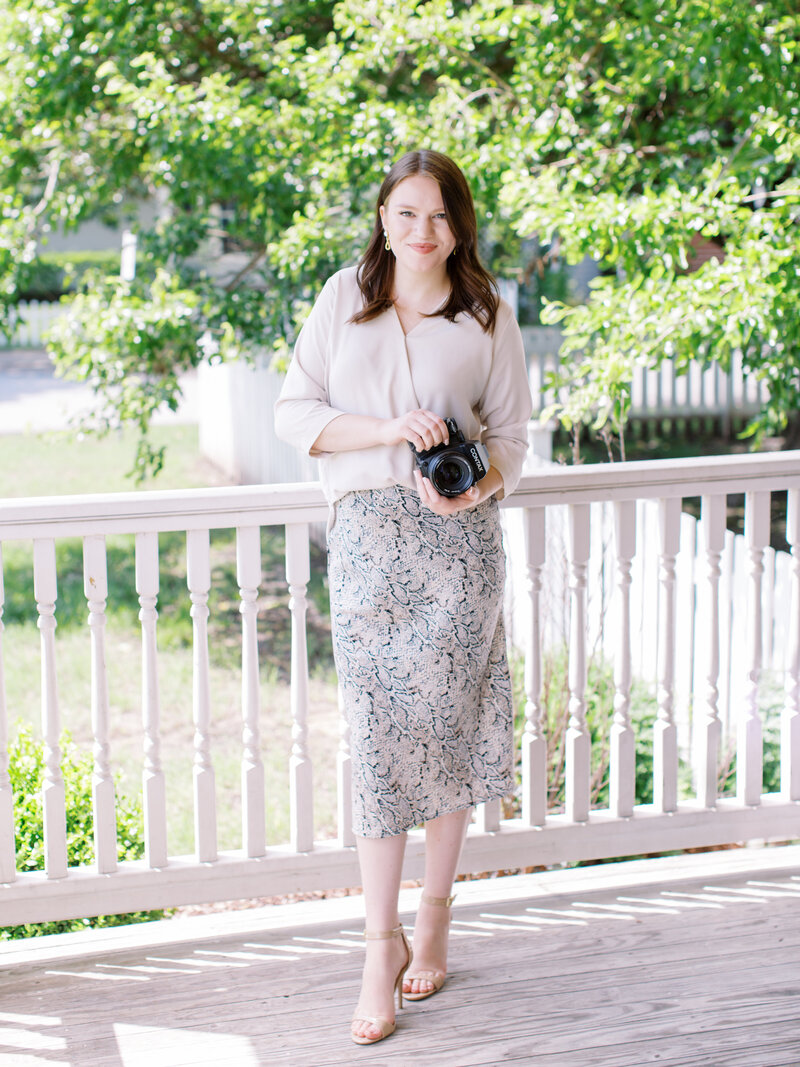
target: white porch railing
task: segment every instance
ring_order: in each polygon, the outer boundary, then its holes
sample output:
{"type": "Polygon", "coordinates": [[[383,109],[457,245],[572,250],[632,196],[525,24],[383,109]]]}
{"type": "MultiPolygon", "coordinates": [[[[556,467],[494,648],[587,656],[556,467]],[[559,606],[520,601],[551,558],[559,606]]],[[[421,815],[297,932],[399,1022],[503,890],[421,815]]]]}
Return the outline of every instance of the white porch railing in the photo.
{"type": "MultiPolygon", "coordinates": [[[[15,873],[14,816],[7,757],[8,717],[0,668],[0,925],[355,884],[359,881],[348,810],[349,757],[347,731],[343,727],[337,760],[338,838],[315,841],[306,632],[310,524],[325,519],[326,507],[316,484],[303,484],[5,501],[0,506],[0,541],[33,541],[34,600],[30,606],[40,629],[42,731],[46,768],[44,787],[45,872],[15,873]],[[136,862],[117,863],[113,769],[115,728],[109,710],[104,628],[108,593],[105,537],[121,533],[136,535],[136,580],[142,632],[142,764],[146,858],[136,862]],[[95,866],[68,869],[59,737],[56,540],[81,537],[92,664],[95,866]],[[160,756],[157,620],[159,583],[158,534],[168,531],[187,532],[186,572],[193,627],[193,749],[195,856],[168,856],[165,773],[160,756]],[[242,628],[242,848],[218,850],[208,638],[209,530],[235,528],[242,628]],[[257,603],[261,574],[259,527],[280,525],[286,528],[286,574],[292,625],[291,688],[292,745],[286,755],[290,817],[289,841],[277,847],[267,846],[258,678],[257,603]]],[[[495,870],[760,839],[800,837],[800,452],[764,455],[549,469],[527,476],[503,508],[521,524],[525,575],[525,724],[519,755],[520,815],[504,820],[499,803],[481,806],[467,840],[463,870],[495,870]],[[706,604],[706,695],[693,729],[699,754],[696,797],[683,801],[678,794],[679,743],[675,704],[675,677],[680,645],[676,631],[676,577],[682,498],[703,497],[705,572],[696,579],[706,604]],[[615,714],[611,729],[610,807],[591,809],[591,741],[587,724],[588,631],[592,576],[591,504],[610,501],[615,517],[615,714]],[[569,725],[566,737],[566,801],[563,813],[548,813],[542,698],[542,652],[549,511],[567,507],[569,596],[569,725]],[[762,794],[762,726],[759,709],[765,552],[769,541],[771,496],[787,490],[787,539],[791,547],[791,616],[785,629],[785,703],[782,714],[780,793],[762,794]],[[636,739],[631,719],[633,633],[631,603],[640,539],[636,526],[636,501],[657,500],[659,569],[647,594],[658,617],[658,714],[654,734],[654,804],[635,804],[636,739]],[[746,493],[745,535],[749,557],[745,655],[735,667],[739,694],[737,797],[717,797],[717,759],[723,725],[719,707],[720,619],[727,609],[719,589],[728,493],[746,493]]],[[[422,871],[423,838],[416,830],[409,836],[407,875],[422,871]]],[[[514,590],[520,596],[519,570],[512,570],[514,590]]],[[[4,601],[0,555],[0,611],[4,601]]]]}

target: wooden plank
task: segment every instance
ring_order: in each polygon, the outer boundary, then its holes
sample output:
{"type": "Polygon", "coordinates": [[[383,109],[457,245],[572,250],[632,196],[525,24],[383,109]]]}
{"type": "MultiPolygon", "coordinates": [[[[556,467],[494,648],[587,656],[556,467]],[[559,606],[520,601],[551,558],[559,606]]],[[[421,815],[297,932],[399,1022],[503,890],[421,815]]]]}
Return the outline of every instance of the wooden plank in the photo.
{"type": "MultiPolygon", "coordinates": [[[[453,970],[443,994],[401,1012],[396,1036],[357,1057],[383,1064],[409,1060],[473,1067],[511,1063],[565,1067],[635,1067],[652,1062],[655,1049],[662,1067],[750,1067],[757,1046],[759,1067],[795,1065],[800,1013],[785,992],[794,988],[800,941],[800,878],[791,867],[734,869],[730,855],[696,858],[701,877],[686,878],[689,863],[673,865],[673,877],[646,882],[646,870],[667,872],[665,861],[617,864],[627,879],[602,869],[565,871],[523,880],[528,893],[511,899],[506,879],[497,879],[496,900],[487,894],[455,909],[451,957],[453,970]],[[550,884],[554,892],[535,892],[550,884]]],[[[363,958],[362,923],[350,910],[344,919],[293,926],[273,919],[209,936],[184,934],[193,921],[174,922],[175,943],[143,927],[140,945],[128,941],[117,953],[93,952],[89,933],[84,958],[62,958],[54,938],[50,959],[23,954],[17,966],[6,956],[0,969],[0,1053],[35,1054],[45,1040],[63,1062],[84,1066],[212,1064],[227,1041],[226,1062],[315,1065],[355,1062],[347,1026],[357,995],[363,958]],[[46,1004],[58,1005],[51,1018],[40,1022],[46,1004]]]]}
{"type": "MultiPolygon", "coordinates": [[[[296,1033],[298,1054],[314,1055],[314,1062],[328,1062],[323,1051],[335,1035],[341,1038],[342,1018],[346,1021],[358,979],[358,966],[351,965],[343,975],[335,959],[335,987],[329,982],[330,970],[321,982],[317,965],[311,963],[305,967],[303,976],[295,975],[295,966],[281,969],[288,982],[270,982],[265,987],[263,970],[258,980],[249,982],[250,989],[240,987],[238,977],[249,968],[241,960],[242,972],[211,970],[192,981],[188,990],[178,1000],[163,995],[163,985],[174,981],[167,976],[162,983],[162,992],[155,996],[143,985],[126,986],[125,1006],[143,1011],[155,1035],[161,1028],[171,1032],[170,1024],[180,1019],[180,1029],[204,1033],[215,1033],[222,1029],[265,1042],[271,1033],[283,1043],[296,1033]],[[217,1022],[209,1028],[207,1004],[213,1001],[217,1022]],[[265,988],[272,992],[264,999],[265,988]],[[224,974],[225,986],[219,987],[224,974]]],[[[598,989],[597,972],[589,968],[586,973],[587,989],[567,986],[566,991],[550,980],[536,984],[532,998],[529,977],[517,978],[493,987],[492,995],[481,992],[480,1001],[484,1018],[496,1020],[513,1006],[526,1003],[524,1031],[540,1026],[542,1016],[550,1013],[552,1002],[569,996],[578,997],[592,1021],[593,1041],[602,1036],[602,1011],[606,1009],[611,1019],[616,1019],[616,1009],[626,1002],[625,992],[621,994],[614,975],[607,975],[598,989]],[[588,989],[600,1006],[586,1001],[588,989]],[[616,990],[609,1007],[608,989],[616,990]]],[[[473,1010],[476,985],[483,980],[487,955],[485,951],[479,954],[474,981],[467,974],[451,983],[447,1013],[437,1015],[449,1030],[455,1022],[460,1033],[470,1033],[474,1026],[463,1029],[458,1017],[473,1010]]],[[[83,1015],[83,1026],[102,1031],[105,1024],[105,1012],[86,1002],[85,995],[72,1004],[59,999],[59,1011],[62,1016],[76,1009],[83,1015]]],[[[572,1018],[561,1021],[561,1026],[546,1025],[546,1038],[553,1042],[565,1025],[573,1047],[587,1048],[577,1040],[572,1018]]],[[[696,986],[707,987],[705,975],[698,975],[692,987],[680,986],[682,999],[695,1002],[696,986]]],[[[115,1016],[119,1015],[118,984],[110,980],[108,1007],[115,1016]]],[[[422,1048],[432,1052],[431,1040],[435,1040],[438,1026],[432,1034],[427,1019],[425,1029],[418,1037],[422,1048]]],[[[519,974],[519,968],[508,968],[492,954],[492,974],[519,974]]],[[[641,989],[637,999],[645,1002],[638,1011],[647,1019],[652,1005],[648,989],[641,989]]],[[[404,1027],[411,1039],[412,1022],[420,1013],[419,1005],[412,1015],[404,1013],[404,1027]]],[[[652,981],[658,999],[663,1001],[663,979],[657,975],[652,981]]],[[[628,971],[639,972],[635,960],[628,956],[628,971]]],[[[97,1047],[101,1055],[107,1055],[107,1044],[102,1040],[97,1047]]],[[[744,975],[745,995],[754,985],[744,975]]],[[[547,973],[548,968],[539,962],[536,968],[547,973]]],[[[625,1012],[626,1027],[630,1025],[630,1012],[625,1012]]],[[[754,959],[749,949],[743,960],[754,959]]],[[[620,1050],[615,1037],[615,1055],[620,1050]]],[[[466,1066],[473,1060],[458,1060],[466,1066]]],[[[276,1045],[265,1045],[273,1053],[276,1045]]],[[[404,1039],[405,1053],[411,1051],[404,1039]]],[[[636,973],[630,978],[635,988],[636,973]]],[[[481,1044],[479,1031],[474,1038],[481,1044]]],[[[493,1038],[492,1048],[499,1051],[493,1038]]],[[[360,956],[353,954],[355,964],[360,956]]],[[[585,1059],[587,1065],[595,1060],[585,1059]]],[[[584,955],[585,964],[591,961],[584,955]]]]}

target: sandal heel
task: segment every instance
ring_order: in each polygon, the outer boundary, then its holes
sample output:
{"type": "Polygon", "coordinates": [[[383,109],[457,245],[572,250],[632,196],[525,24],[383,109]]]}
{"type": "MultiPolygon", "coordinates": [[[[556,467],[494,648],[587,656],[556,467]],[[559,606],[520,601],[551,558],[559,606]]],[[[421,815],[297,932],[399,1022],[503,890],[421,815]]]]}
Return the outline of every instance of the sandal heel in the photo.
{"type": "MultiPolygon", "coordinates": [[[[407,1001],[420,1001],[428,998],[441,990],[446,980],[446,973],[438,970],[424,970],[407,976],[409,981],[420,980],[430,983],[434,988],[418,993],[408,992],[403,993],[407,1001]]],[[[451,908],[456,895],[443,898],[433,897],[423,893],[420,901],[430,906],[451,908]]]]}
{"type": "MultiPolygon", "coordinates": [[[[366,940],[388,939],[396,937],[400,937],[407,952],[407,958],[400,970],[394,985],[393,993],[397,993],[399,1009],[403,1008],[403,991],[402,986],[405,975],[413,959],[413,953],[405,935],[402,924],[391,930],[374,932],[365,931],[364,936],[366,940]]],[[[360,1021],[368,1022],[376,1029],[380,1031],[380,1036],[373,1038],[363,1037],[351,1033],[352,1042],[363,1045],[373,1044],[391,1035],[396,1030],[396,1021],[382,1016],[370,1016],[357,1013],[353,1017],[353,1023],[360,1021]]]]}

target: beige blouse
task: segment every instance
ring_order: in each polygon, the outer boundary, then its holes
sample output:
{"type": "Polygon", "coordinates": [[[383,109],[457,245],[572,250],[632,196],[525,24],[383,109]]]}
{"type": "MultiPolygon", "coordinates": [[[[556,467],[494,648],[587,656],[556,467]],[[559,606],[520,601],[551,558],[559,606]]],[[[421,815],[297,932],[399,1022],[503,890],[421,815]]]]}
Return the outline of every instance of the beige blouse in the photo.
{"type": "MultiPolygon", "coordinates": [[[[298,338],[287,376],[275,407],[276,435],[308,454],[325,425],[341,414],[351,413],[389,419],[420,408],[455,419],[467,439],[481,439],[488,449],[491,465],[502,474],[505,494],[513,491],[519,479],[527,446],[527,424],[533,412],[520,329],[509,306],[501,301],[493,334],[486,333],[474,318],[459,314],[455,323],[440,317],[426,318],[405,335],[394,308],[373,319],[357,325],[349,320],[364,304],[356,280],[356,268],[346,268],[329,278],[298,338]]],[[[406,442],[397,445],[319,454],[321,483],[330,503],[352,490],[383,488],[399,483],[413,488],[414,460],[406,442]]]]}

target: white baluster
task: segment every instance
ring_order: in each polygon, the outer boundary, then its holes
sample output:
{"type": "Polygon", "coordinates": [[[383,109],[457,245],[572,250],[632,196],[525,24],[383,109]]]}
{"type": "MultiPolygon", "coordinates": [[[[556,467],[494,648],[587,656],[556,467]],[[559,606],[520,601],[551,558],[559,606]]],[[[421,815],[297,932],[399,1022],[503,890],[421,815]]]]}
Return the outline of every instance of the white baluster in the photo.
{"type": "Polygon", "coordinates": [[[339,722],[339,744],[337,754],[337,809],[338,843],[340,847],[350,847],[355,845],[355,837],[352,831],[352,786],[350,732],[349,725],[345,715],[342,690],[338,687],[339,722]]]}
{"type": "Polygon", "coordinates": [[[290,596],[289,605],[291,616],[291,679],[292,749],[290,759],[290,838],[293,849],[299,853],[313,849],[313,789],[312,764],[308,749],[308,667],[306,625],[307,600],[306,592],[310,574],[308,526],[304,524],[286,524],[286,573],[290,596]]]}
{"type": "Polygon", "coordinates": [[[42,789],[44,833],[45,867],[48,878],[61,878],[67,875],[65,788],[61,771],[60,728],[55,648],[57,581],[55,546],[53,539],[36,539],[34,543],[34,594],[37,604],[38,622],[41,638],[42,727],[44,744],[44,777],[42,789]]]}
{"type": "Polygon", "coordinates": [[[136,534],[136,586],[140,607],[139,617],[142,631],[142,694],[143,762],[142,779],[146,861],[151,869],[164,867],[168,864],[166,797],[166,784],[161,762],[160,745],[160,702],[158,677],[157,628],[157,601],[159,590],[159,559],[158,536],[154,531],[136,534]]]}
{"type": "Polygon", "coordinates": [[[570,540],[570,581],[571,599],[569,665],[570,715],[566,738],[566,813],[575,823],[588,821],[591,799],[590,793],[591,771],[591,740],[586,721],[587,643],[586,628],[587,606],[587,569],[590,547],[590,504],[578,504],[569,506],[570,540]]]}
{"type": "Polygon", "coordinates": [[[260,690],[257,619],[258,613],[258,590],[262,579],[260,533],[260,527],[247,527],[237,529],[237,581],[239,586],[242,627],[242,765],[241,769],[243,850],[248,857],[259,857],[265,854],[266,848],[264,768],[260,748],[259,724],[260,716],[260,690]]]}
{"type": "Polygon", "coordinates": [[[500,830],[500,826],[502,810],[501,801],[498,797],[489,801],[477,804],[475,808],[473,822],[478,833],[493,833],[500,830]]]}
{"type": "Polygon", "coordinates": [[[108,591],[105,539],[102,535],[89,535],[84,538],[84,590],[89,610],[89,623],[91,639],[91,710],[92,718],[94,765],[92,792],[95,857],[98,872],[102,874],[112,873],[117,865],[115,790],[110,761],[108,689],[105,653],[105,613],[108,591]]]}
{"type": "Polygon", "coordinates": [[[722,725],[719,711],[720,637],[721,630],[720,599],[721,559],[725,541],[726,519],[726,497],[717,495],[702,497],[702,516],[705,539],[706,563],[706,599],[707,609],[704,616],[701,644],[706,649],[706,693],[702,719],[697,739],[699,757],[697,765],[698,781],[697,796],[708,809],[716,805],[719,752],[722,733],[722,725]]]}
{"type": "Polygon", "coordinates": [[[735,649],[734,604],[740,602],[741,598],[737,594],[736,568],[737,554],[736,543],[738,537],[730,530],[726,530],[721,565],[720,592],[720,671],[718,684],[720,691],[720,716],[723,724],[722,731],[724,739],[731,735],[734,722],[734,666],[737,661],[735,649]]]}
{"type": "Polygon", "coordinates": [[[619,628],[615,670],[614,715],[611,730],[610,759],[610,810],[619,817],[632,816],[635,800],[635,736],[630,717],[632,672],[631,659],[631,601],[630,597],[632,560],[636,544],[636,501],[621,501],[614,504],[616,559],[616,574],[619,611],[619,628]]]}
{"type": "Polygon", "coordinates": [[[8,733],[7,711],[3,659],[2,642],[4,627],[3,619],[4,601],[4,585],[2,551],[2,544],[0,544],[0,884],[15,881],[15,837],[13,793],[9,772],[8,733]]]}
{"type": "Polygon", "coordinates": [[[215,779],[211,756],[210,723],[210,686],[207,621],[209,616],[208,599],[210,588],[210,540],[208,530],[189,530],[187,534],[187,582],[192,603],[191,614],[193,622],[193,687],[194,761],[193,771],[194,787],[195,846],[198,862],[212,862],[217,859],[217,836],[215,794],[215,779]]]}
{"type": "Polygon", "coordinates": [[[674,708],[675,654],[676,634],[676,558],[680,545],[681,498],[659,500],[659,523],[660,543],[659,566],[659,621],[658,712],[654,730],[654,804],[657,811],[670,812],[677,810],[678,747],[674,708]]]}
{"type": "Polygon", "coordinates": [[[747,610],[748,640],[747,644],[748,666],[744,701],[739,718],[737,736],[737,797],[742,804],[753,806],[760,804],[763,777],[762,766],[762,726],[758,703],[762,655],[762,585],[764,569],[764,550],[769,542],[770,526],[770,492],[760,491],[745,494],[745,537],[749,558],[748,604],[747,610]]]}
{"type": "Polygon", "coordinates": [[[795,801],[800,800],[800,489],[789,489],[787,503],[787,540],[791,547],[792,583],[786,682],[786,702],[781,719],[781,792],[784,799],[795,801]]]}
{"type": "Polygon", "coordinates": [[[547,740],[544,727],[541,699],[542,675],[542,644],[541,605],[542,573],[546,551],[546,508],[525,508],[523,514],[527,573],[530,628],[524,679],[526,697],[524,730],[521,743],[522,802],[522,821],[529,826],[545,825],[547,810],[547,740]]]}

